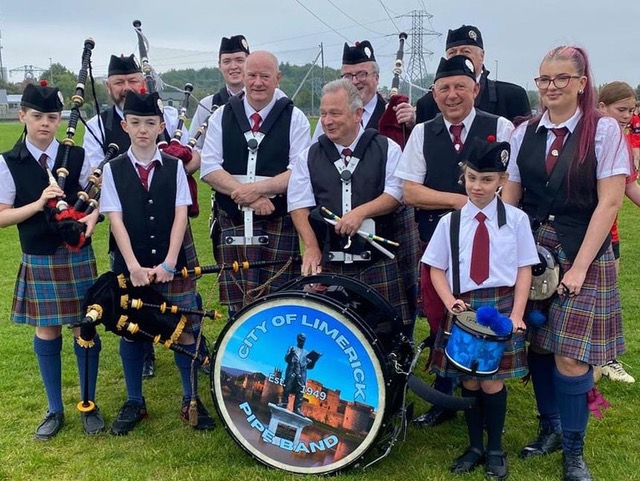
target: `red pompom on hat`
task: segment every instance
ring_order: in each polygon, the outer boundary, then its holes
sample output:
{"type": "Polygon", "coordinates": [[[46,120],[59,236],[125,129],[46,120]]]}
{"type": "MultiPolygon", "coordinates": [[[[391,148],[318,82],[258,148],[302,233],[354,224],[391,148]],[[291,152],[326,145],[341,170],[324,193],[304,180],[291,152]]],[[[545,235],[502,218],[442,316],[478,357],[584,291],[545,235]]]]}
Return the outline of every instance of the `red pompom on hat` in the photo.
{"type": "Polygon", "coordinates": [[[146,89],[145,87],[141,87],[140,90],[140,94],[145,94],[146,92],[147,94],[146,89]]]}
{"type": "Polygon", "coordinates": [[[41,86],[46,87],[48,85],[47,80],[43,79],[41,80],[39,81],[41,82],[39,82],[41,86]]]}

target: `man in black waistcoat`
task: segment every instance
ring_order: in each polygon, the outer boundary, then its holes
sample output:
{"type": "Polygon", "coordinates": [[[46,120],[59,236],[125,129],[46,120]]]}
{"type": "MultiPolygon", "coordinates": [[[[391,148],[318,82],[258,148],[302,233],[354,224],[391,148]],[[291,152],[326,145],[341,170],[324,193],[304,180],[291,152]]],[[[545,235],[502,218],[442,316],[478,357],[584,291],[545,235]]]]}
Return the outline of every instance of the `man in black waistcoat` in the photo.
{"type": "Polygon", "coordinates": [[[377,234],[396,241],[400,233],[394,224],[394,215],[402,200],[402,183],[393,173],[401,153],[399,145],[372,129],[362,129],[362,99],[352,82],[342,79],[333,81],[324,86],[321,106],[323,134],[293,165],[288,190],[289,210],[304,247],[302,275],[323,271],[357,278],[380,293],[400,313],[403,323],[397,327],[410,337],[413,329],[414,317],[406,292],[399,257],[392,258],[380,252],[370,243],[357,234],[359,230],[377,234]],[[321,206],[341,217],[334,227],[324,220],[321,206]]]}
{"type": "MultiPolygon", "coordinates": [[[[249,55],[245,65],[245,94],[231,97],[228,103],[211,116],[202,152],[201,178],[215,190],[216,217],[212,235],[215,259],[219,263],[229,263],[235,261],[250,261],[285,262],[292,256],[298,256],[299,250],[297,236],[286,207],[286,192],[289,175],[288,165],[309,145],[309,123],[305,115],[286,97],[277,98],[276,89],[281,77],[276,57],[268,51],[258,51],[249,55]],[[252,227],[253,236],[246,235],[245,225],[252,227]]],[[[280,274],[281,264],[235,274],[227,271],[220,276],[220,300],[233,313],[253,298],[280,286],[295,276],[297,269],[290,265],[280,274]]]]}
{"type": "MultiPolygon", "coordinates": [[[[475,108],[504,117],[513,122],[515,118],[529,116],[531,112],[530,105],[526,91],[521,87],[511,83],[488,79],[489,71],[484,68],[484,49],[482,35],[476,26],[464,25],[457,29],[448,31],[446,43],[446,57],[450,58],[456,55],[463,55],[469,57],[473,62],[476,74],[476,79],[479,85],[479,93],[475,101],[475,108]]],[[[433,119],[440,110],[432,95],[432,90],[419,99],[416,105],[416,111],[417,123],[433,119]]]]}
{"type": "MultiPolygon", "coordinates": [[[[480,88],[476,81],[475,65],[470,58],[460,55],[446,59],[442,58],[437,70],[433,89],[434,99],[441,111],[434,119],[415,125],[396,171],[396,175],[404,180],[404,199],[407,204],[415,207],[421,242],[428,243],[440,218],[452,210],[461,208],[468,201],[463,186],[459,183],[460,173],[460,154],[474,137],[508,142],[513,126],[507,119],[483,112],[473,107],[480,88]]],[[[432,338],[443,323],[446,310],[432,284],[428,268],[422,264],[420,276],[423,311],[429,323],[432,338]]],[[[415,420],[418,425],[434,426],[455,415],[438,407],[433,407],[426,413],[415,420]]],[[[437,377],[434,387],[441,392],[452,393],[453,387],[451,379],[437,377]]]]}

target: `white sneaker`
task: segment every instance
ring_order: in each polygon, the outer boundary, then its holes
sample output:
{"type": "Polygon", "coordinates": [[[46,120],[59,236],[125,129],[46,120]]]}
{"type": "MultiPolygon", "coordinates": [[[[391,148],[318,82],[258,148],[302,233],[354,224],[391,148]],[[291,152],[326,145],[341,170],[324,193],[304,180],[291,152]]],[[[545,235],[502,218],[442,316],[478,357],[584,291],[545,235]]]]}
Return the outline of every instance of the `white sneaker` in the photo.
{"type": "Polygon", "coordinates": [[[624,368],[621,363],[617,360],[613,360],[608,362],[602,366],[602,373],[610,378],[611,380],[616,381],[630,383],[635,383],[635,378],[626,372],[624,368]]]}

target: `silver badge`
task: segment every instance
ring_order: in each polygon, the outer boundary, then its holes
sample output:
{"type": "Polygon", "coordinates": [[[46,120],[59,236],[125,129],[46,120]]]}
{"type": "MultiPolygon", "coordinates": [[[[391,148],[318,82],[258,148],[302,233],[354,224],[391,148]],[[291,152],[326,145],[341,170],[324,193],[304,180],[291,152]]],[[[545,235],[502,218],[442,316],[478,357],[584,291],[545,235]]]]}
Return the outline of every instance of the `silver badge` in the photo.
{"type": "Polygon", "coordinates": [[[247,40],[244,38],[242,38],[241,41],[242,47],[246,50],[250,49],[249,48],[247,40]]]}
{"type": "Polygon", "coordinates": [[[472,40],[477,41],[477,34],[474,30],[470,30],[468,34],[468,35],[472,40]]]}
{"type": "Polygon", "coordinates": [[[474,66],[471,60],[467,59],[465,59],[465,64],[470,71],[475,74],[475,71],[474,66]]]}
{"type": "Polygon", "coordinates": [[[507,165],[507,163],[509,159],[509,152],[505,149],[501,151],[500,158],[503,165],[507,165]]]}
{"type": "Polygon", "coordinates": [[[364,47],[363,52],[364,50],[364,53],[367,58],[371,58],[372,53],[370,48],[368,47],[364,47]]]}
{"type": "Polygon", "coordinates": [[[61,104],[64,104],[64,98],[61,92],[59,90],[57,94],[59,100],[61,104]]]}
{"type": "Polygon", "coordinates": [[[461,146],[461,145],[457,143],[453,145],[455,146],[454,147],[457,153],[460,150],[461,146]]]}
{"type": "Polygon", "coordinates": [[[555,157],[556,157],[560,154],[559,153],[557,149],[554,149],[551,151],[551,155],[555,157]]]}
{"type": "Polygon", "coordinates": [[[162,112],[163,114],[164,110],[163,104],[161,99],[158,99],[157,101],[157,105],[161,113],[162,112]]]}

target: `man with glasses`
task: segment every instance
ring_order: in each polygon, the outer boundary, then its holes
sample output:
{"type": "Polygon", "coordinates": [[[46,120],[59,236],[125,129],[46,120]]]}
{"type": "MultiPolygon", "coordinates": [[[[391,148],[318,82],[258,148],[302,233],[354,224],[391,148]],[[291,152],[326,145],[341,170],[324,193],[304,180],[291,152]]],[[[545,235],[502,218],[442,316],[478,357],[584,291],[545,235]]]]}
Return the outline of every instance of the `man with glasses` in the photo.
{"type": "MultiPolygon", "coordinates": [[[[357,43],[352,47],[345,43],[343,49],[342,65],[341,70],[342,78],[351,81],[360,93],[364,106],[362,121],[364,128],[372,128],[378,130],[378,125],[386,105],[385,99],[378,93],[379,75],[380,70],[375,58],[373,47],[369,41],[365,40],[357,43]]],[[[398,124],[406,124],[410,130],[415,124],[416,120],[415,109],[408,103],[401,103],[396,108],[396,117],[398,124]]],[[[312,142],[316,141],[323,132],[320,121],[314,132],[312,142]]]]}
{"type": "MultiPolygon", "coordinates": [[[[519,117],[525,117],[531,114],[530,105],[526,91],[521,87],[511,83],[488,79],[489,72],[483,65],[485,54],[481,32],[476,26],[464,25],[457,29],[448,31],[446,42],[446,58],[450,58],[456,55],[463,55],[472,60],[477,75],[476,80],[480,88],[479,93],[475,101],[475,107],[480,110],[504,117],[511,121],[519,117]]],[[[417,122],[423,122],[432,119],[440,111],[430,90],[416,103],[416,110],[417,122]]]]}

